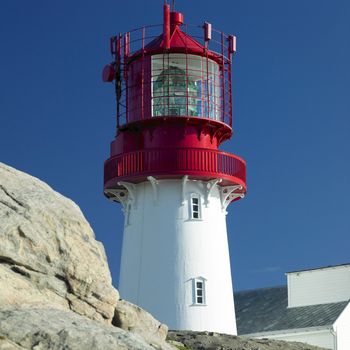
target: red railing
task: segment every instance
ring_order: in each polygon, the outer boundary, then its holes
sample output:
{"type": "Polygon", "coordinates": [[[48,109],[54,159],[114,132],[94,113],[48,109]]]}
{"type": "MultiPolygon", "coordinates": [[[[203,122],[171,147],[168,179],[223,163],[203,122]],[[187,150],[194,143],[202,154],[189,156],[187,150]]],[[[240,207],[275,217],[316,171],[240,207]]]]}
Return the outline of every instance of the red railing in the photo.
{"type": "Polygon", "coordinates": [[[152,149],[137,151],[119,155],[108,159],[105,163],[104,181],[106,186],[112,185],[111,182],[129,179],[131,180],[143,178],[150,175],[154,176],[171,177],[182,175],[190,175],[200,178],[222,178],[227,182],[236,183],[241,184],[245,189],[246,185],[246,165],[244,160],[232,154],[216,150],[198,149],[168,148],[170,149],[152,149]]]}

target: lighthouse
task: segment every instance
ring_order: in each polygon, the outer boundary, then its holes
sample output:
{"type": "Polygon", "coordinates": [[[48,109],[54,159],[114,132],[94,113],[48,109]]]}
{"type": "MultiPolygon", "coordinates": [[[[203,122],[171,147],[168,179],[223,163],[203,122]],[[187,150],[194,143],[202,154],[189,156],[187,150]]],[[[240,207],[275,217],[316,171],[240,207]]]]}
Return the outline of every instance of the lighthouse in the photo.
{"type": "Polygon", "coordinates": [[[180,330],[211,331],[237,335],[226,223],[227,208],[229,204],[243,198],[246,190],[246,165],[244,160],[236,155],[219,150],[219,146],[232,137],[232,99],[231,64],[236,48],[236,37],[216,30],[207,22],[200,26],[184,25],[184,16],[165,2],[163,10],[163,24],[147,26],[113,36],[109,42],[113,61],[103,69],[103,81],[114,83],[116,98],[116,135],[110,146],[110,156],[104,163],[104,192],[107,198],[121,204],[124,215],[124,224],[119,289],[121,297],[144,308],[172,329],[180,330]]]}

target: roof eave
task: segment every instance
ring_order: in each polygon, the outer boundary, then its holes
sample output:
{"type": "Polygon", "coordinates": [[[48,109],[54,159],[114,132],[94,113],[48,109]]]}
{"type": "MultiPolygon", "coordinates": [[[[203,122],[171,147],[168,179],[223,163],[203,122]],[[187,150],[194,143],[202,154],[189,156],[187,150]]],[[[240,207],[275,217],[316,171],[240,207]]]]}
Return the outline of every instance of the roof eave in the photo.
{"type": "Polygon", "coordinates": [[[262,338],[270,336],[286,334],[296,334],[300,333],[317,332],[325,331],[326,330],[331,331],[334,323],[331,323],[333,324],[323,326],[319,326],[302,328],[296,328],[279,330],[262,332],[253,333],[245,334],[239,334],[239,336],[248,337],[258,338],[262,338]]]}
{"type": "Polygon", "coordinates": [[[317,270],[332,269],[340,267],[349,267],[350,265],[350,263],[343,263],[345,264],[331,265],[325,266],[313,268],[297,270],[285,272],[285,275],[297,273],[307,272],[311,271],[310,272],[317,270]]]}

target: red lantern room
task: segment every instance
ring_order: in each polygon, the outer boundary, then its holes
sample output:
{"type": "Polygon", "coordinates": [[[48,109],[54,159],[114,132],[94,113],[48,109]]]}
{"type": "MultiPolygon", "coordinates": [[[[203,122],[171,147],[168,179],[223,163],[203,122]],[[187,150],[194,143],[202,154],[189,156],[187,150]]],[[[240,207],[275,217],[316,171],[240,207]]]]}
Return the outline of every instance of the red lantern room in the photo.
{"type": "Polygon", "coordinates": [[[246,188],[246,166],[244,160],[232,154],[218,150],[221,143],[232,136],[232,101],[231,64],[235,49],[235,37],[214,30],[209,22],[200,27],[185,25],[183,15],[178,12],[171,12],[169,4],[164,4],[164,26],[146,26],[111,38],[110,47],[114,61],[103,69],[103,81],[115,83],[117,110],[117,132],[110,148],[110,158],[105,162],[104,175],[105,195],[110,198],[114,189],[121,188],[120,182],[138,183],[147,180],[148,175],[160,179],[181,178],[185,175],[198,180],[222,179],[221,185],[240,185],[232,199],[237,199],[244,195],[246,188]]]}

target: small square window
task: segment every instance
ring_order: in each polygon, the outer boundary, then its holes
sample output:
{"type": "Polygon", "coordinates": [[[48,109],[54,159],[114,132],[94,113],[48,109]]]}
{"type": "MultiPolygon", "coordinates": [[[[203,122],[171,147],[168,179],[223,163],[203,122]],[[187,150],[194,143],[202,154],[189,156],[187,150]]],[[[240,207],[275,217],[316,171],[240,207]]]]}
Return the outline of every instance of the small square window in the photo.
{"type": "Polygon", "coordinates": [[[200,198],[198,194],[192,194],[191,197],[189,205],[190,207],[190,218],[193,219],[200,219],[201,217],[201,216],[200,198]]]}
{"type": "Polygon", "coordinates": [[[205,286],[206,282],[204,278],[200,277],[198,278],[193,279],[193,301],[195,305],[206,305],[206,297],[205,286]]]}

